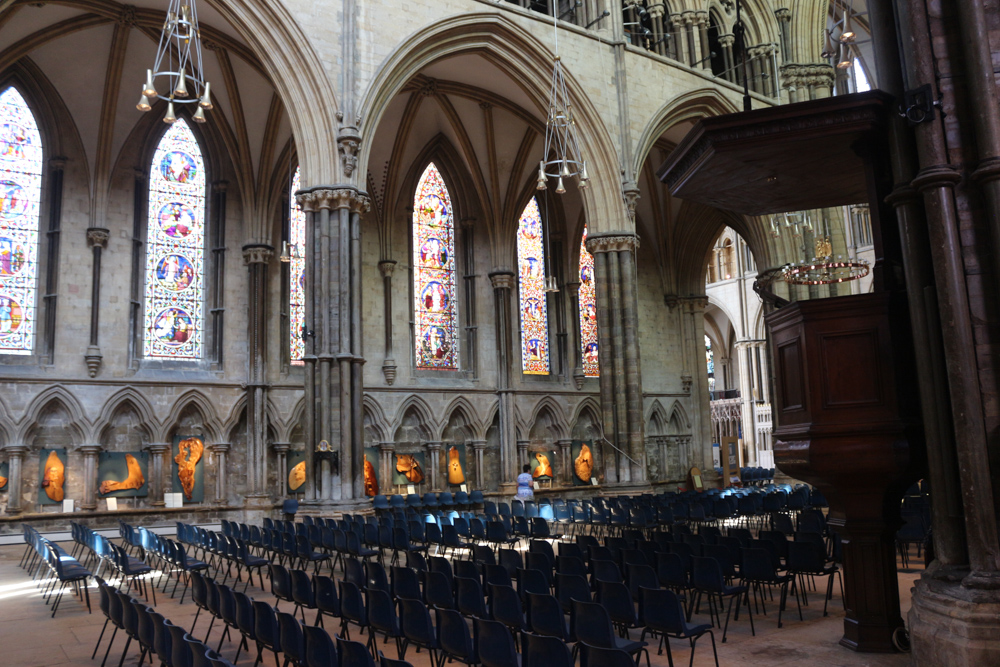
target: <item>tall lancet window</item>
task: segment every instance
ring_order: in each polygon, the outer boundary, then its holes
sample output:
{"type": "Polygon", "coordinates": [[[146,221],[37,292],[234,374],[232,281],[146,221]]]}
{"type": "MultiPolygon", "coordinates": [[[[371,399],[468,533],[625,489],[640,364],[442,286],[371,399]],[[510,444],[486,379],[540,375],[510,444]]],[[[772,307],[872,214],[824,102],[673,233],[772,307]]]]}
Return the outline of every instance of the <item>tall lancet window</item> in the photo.
{"type": "Polygon", "coordinates": [[[442,176],[435,165],[431,162],[424,171],[416,188],[413,211],[413,276],[416,368],[430,370],[457,370],[459,366],[456,295],[454,223],[450,197],[442,176]]]}
{"type": "Polygon", "coordinates": [[[9,87],[0,94],[0,354],[32,354],[36,331],[35,304],[36,299],[38,230],[43,157],[41,139],[36,122],[25,100],[15,88],[9,87]]]}
{"type": "Polygon", "coordinates": [[[192,360],[201,359],[204,341],[204,270],[206,179],[204,160],[199,145],[188,124],[183,120],[176,120],[164,134],[154,154],[149,177],[147,246],[146,255],[143,356],[147,358],[192,360]]]}
{"type": "Polygon", "coordinates": [[[524,374],[550,374],[549,355],[548,318],[545,285],[545,258],[542,221],[536,199],[532,197],[520,217],[517,232],[517,245],[519,272],[519,300],[521,319],[522,368],[524,374]]]}
{"type": "Polygon", "coordinates": [[[579,306],[581,341],[584,374],[588,377],[599,377],[598,337],[596,303],[596,292],[594,278],[594,257],[586,250],[587,229],[584,228],[580,249],[579,265],[580,269],[579,306]]]}
{"type": "Polygon", "coordinates": [[[305,213],[295,202],[295,193],[301,188],[300,168],[296,167],[293,177],[290,192],[289,229],[289,245],[288,252],[290,256],[289,271],[289,338],[290,360],[293,365],[302,365],[305,351],[302,333],[305,322],[305,248],[306,218],[305,213]]]}

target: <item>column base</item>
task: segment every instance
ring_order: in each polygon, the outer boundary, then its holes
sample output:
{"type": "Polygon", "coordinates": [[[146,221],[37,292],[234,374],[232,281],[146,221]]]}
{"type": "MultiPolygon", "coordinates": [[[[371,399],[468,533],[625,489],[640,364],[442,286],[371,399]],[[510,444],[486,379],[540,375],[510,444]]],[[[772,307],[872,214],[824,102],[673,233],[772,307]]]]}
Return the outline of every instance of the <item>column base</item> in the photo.
{"type": "Polygon", "coordinates": [[[913,665],[917,667],[974,667],[1000,664],[1000,625],[997,621],[1000,616],[1000,589],[967,588],[958,583],[929,578],[925,575],[915,583],[909,617],[910,641],[912,648],[913,665]]]}

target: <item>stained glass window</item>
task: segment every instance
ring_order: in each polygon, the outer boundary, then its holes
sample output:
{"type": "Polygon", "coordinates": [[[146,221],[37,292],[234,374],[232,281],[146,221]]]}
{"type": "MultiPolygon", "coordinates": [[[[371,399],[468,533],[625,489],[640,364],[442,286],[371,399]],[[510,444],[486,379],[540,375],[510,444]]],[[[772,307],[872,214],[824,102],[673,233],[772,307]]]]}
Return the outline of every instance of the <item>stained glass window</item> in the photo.
{"type": "Polygon", "coordinates": [[[458,348],[453,214],[449,194],[442,177],[435,165],[430,163],[419,180],[414,199],[413,226],[413,264],[416,365],[418,369],[441,370],[457,370],[459,366],[458,348]]]}
{"type": "Polygon", "coordinates": [[[292,181],[290,193],[289,230],[289,246],[288,250],[290,257],[289,294],[290,358],[293,365],[302,365],[305,352],[302,332],[305,322],[305,213],[295,202],[295,192],[301,188],[300,175],[300,168],[296,167],[292,181]]]}
{"type": "Polygon", "coordinates": [[[155,152],[150,170],[145,282],[144,337],[143,353],[146,358],[197,359],[201,358],[204,335],[203,303],[204,295],[204,240],[206,177],[204,162],[200,148],[188,124],[183,120],[176,120],[163,136],[155,152]]]}
{"type": "Polygon", "coordinates": [[[706,361],[709,390],[710,392],[715,390],[714,361],[714,354],[710,338],[705,334],[704,341],[705,339],[706,361]]]}
{"type": "Polygon", "coordinates": [[[579,265],[580,269],[579,306],[581,341],[584,374],[588,377],[599,377],[598,337],[596,303],[596,292],[594,278],[594,257],[586,250],[587,229],[584,228],[580,249],[579,265]]]}
{"type": "Polygon", "coordinates": [[[38,229],[43,157],[41,139],[36,122],[26,102],[16,89],[9,87],[0,94],[0,354],[32,354],[35,332],[35,315],[38,229]]]}
{"type": "Polygon", "coordinates": [[[549,374],[549,360],[548,319],[545,286],[545,260],[542,225],[539,208],[536,199],[532,198],[520,216],[517,232],[517,247],[519,271],[519,300],[521,319],[522,366],[523,374],[549,374]]]}

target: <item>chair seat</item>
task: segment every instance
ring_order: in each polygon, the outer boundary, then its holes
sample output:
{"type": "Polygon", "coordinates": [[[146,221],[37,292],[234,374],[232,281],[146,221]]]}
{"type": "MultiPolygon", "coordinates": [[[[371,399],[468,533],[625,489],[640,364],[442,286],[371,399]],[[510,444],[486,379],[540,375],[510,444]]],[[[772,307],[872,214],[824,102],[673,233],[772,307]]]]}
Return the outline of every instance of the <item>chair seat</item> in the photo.
{"type": "Polygon", "coordinates": [[[684,631],[675,635],[670,635],[680,638],[687,638],[700,635],[712,629],[714,627],[710,624],[700,624],[698,625],[687,625],[684,631]]]}
{"type": "Polygon", "coordinates": [[[91,576],[90,570],[78,564],[63,564],[61,568],[61,573],[60,580],[64,581],[69,580],[83,578],[91,576]]]}
{"type": "Polygon", "coordinates": [[[747,592],[747,586],[743,585],[737,586],[724,586],[722,590],[721,594],[725,596],[741,594],[747,592]]]}
{"type": "Polygon", "coordinates": [[[630,654],[639,651],[647,646],[647,642],[643,641],[636,641],[619,637],[615,637],[616,648],[625,651],[630,654]]]}
{"type": "Polygon", "coordinates": [[[250,555],[246,555],[245,562],[247,566],[253,567],[262,566],[266,565],[270,563],[266,558],[250,555]]]}
{"type": "Polygon", "coordinates": [[[208,569],[208,564],[202,561],[188,557],[186,560],[186,570],[192,570],[208,569]]]}

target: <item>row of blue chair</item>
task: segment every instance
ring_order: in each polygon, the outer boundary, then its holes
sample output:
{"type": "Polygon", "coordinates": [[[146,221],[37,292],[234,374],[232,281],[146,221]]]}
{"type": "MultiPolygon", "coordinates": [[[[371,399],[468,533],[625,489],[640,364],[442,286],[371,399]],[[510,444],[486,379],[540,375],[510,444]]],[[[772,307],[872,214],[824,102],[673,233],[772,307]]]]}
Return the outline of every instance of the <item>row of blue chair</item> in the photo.
{"type": "Polygon", "coordinates": [[[447,492],[418,494],[409,494],[405,496],[398,494],[388,496],[379,494],[373,497],[373,508],[376,512],[380,512],[409,507],[415,509],[452,508],[450,507],[465,508],[480,506],[484,503],[484,494],[480,489],[469,492],[460,491],[455,493],[447,492]]]}
{"type": "Polygon", "coordinates": [[[89,614],[91,610],[87,581],[92,575],[90,571],[82,565],[57,544],[41,536],[39,532],[27,524],[23,524],[23,535],[26,548],[19,565],[32,573],[32,580],[38,580],[38,585],[42,590],[46,605],[52,604],[52,617],[54,617],[67,587],[72,585],[74,594],[86,603],[89,614]],[[50,576],[43,578],[45,573],[50,576]]]}

